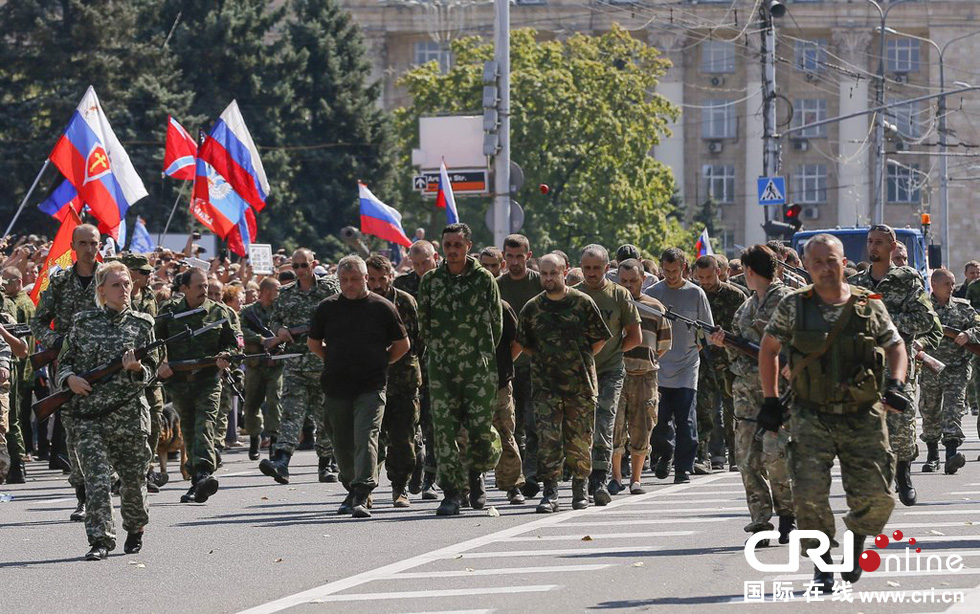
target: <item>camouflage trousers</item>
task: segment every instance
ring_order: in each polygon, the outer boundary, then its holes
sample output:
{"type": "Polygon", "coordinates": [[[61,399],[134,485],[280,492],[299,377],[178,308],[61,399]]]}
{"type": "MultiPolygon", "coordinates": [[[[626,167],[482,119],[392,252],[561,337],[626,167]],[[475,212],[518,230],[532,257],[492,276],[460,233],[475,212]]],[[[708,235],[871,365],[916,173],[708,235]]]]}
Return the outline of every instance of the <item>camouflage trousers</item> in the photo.
{"type": "Polygon", "coordinates": [[[697,417],[697,434],[699,449],[707,445],[715,425],[715,417],[725,391],[725,379],[723,373],[715,370],[712,366],[702,361],[699,370],[696,407],[697,417]]]}
{"type": "Polygon", "coordinates": [[[651,451],[650,441],[652,432],[657,420],[659,394],[657,386],[657,370],[644,373],[634,374],[626,374],[615,419],[614,442],[614,454],[621,456],[626,452],[627,438],[631,455],[649,455],[651,451]]]}
{"type": "MultiPolygon", "coordinates": [[[[835,521],[830,503],[831,471],[836,457],[840,465],[843,486],[849,511],[844,517],[844,525],[855,534],[873,536],[882,532],[895,505],[892,484],[894,480],[895,456],[889,447],[885,417],[881,404],[865,411],[846,414],[830,414],[794,405],[791,410],[790,428],[791,439],[788,445],[788,457],[798,529],[823,531],[832,541],[835,535],[835,521]]],[[[815,541],[804,540],[803,548],[815,547],[815,541]]]]}
{"type": "Polygon", "coordinates": [[[383,455],[387,475],[393,486],[405,486],[415,468],[417,457],[415,448],[416,440],[416,432],[419,425],[420,413],[419,389],[413,385],[407,388],[393,387],[387,390],[383,419],[381,426],[381,436],[383,455]]]}
{"type": "Polygon", "coordinates": [[[487,472],[495,467],[501,454],[500,436],[492,424],[496,394],[497,375],[494,369],[487,369],[485,362],[476,369],[459,369],[457,360],[449,360],[449,365],[433,357],[428,363],[430,403],[438,481],[444,491],[462,492],[468,481],[468,471],[487,472]],[[466,463],[461,459],[457,438],[461,428],[465,428],[468,434],[468,445],[466,451],[466,463]]]}
{"type": "Polygon", "coordinates": [[[795,515],[793,495],[787,458],[787,448],[790,432],[787,424],[776,433],[766,432],[762,442],[755,440],[758,425],[755,421],[763,401],[759,378],[739,377],[734,381],[733,390],[737,424],[735,430],[735,459],[738,466],[746,493],[746,502],[750,513],[751,523],[744,528],[746,532],[752,533],[773,528],[770,522],[774,510],[778,516],[791,516],[795,515]]]}
{"type": "Polygon", "coordinates": [[[592,451],[592,470],[604,472],[605,476],[601,483],[607,483],[611,476],[611,470],[616,416],[625,377],[625,368],[621,368],[608,370],[598,374],[598,395],[596,403],[595,423],[593,432],[592,451]]]}
{"type": "Polygon", "coordinates": [[[0,485],[5,480],[9,471],[11,462],[11,455],[8,446],[8,435],[9,423],[8,419],[9,411],[9,383],[4,383],[0,388],[0,485]]]}
{"type": "Polygon", "coordinates": [[[905,391],[913,401],[904,412],[887,411],[886,421],[890,448],[898,461],[912,461],[918,457],[918,447],[916,441],[916,429],[915,420],[920,390],[919,381],[919,372],[912,373],[910,368],[910,374],[906,386],[905,391]]]}
{"type": "Polygon", "coordinates": [[[534,403],[538,441],[537,479],[543,482],[559,482],[562,476],[563,462],[574,478],[588,479],[593,469],[591,451],[596,408],[596,398],[591,396],[561,396],[543,388],[535,382],[534,403]]]}
{"type": "Polygon", "coordinates": [[[75,423],[78,456],[85,482],[86,502],[85,527],[90,547],[99,545],[111,550],[115,548],[116,539],[111,496],[111,488],[115,473],[120,481],[120,510],[124,531],[131,533],[139,532],[149,522],[146,477],[152,452],[148,443],[149,421],[148,408],[137,402],[104,416],[92,419],[76,418],[75,423]]]}
{"type": "Polygon", "coordinates": [[[921,375],[921,387],[920,412],[923,422],[921,440],[927,443],[937,443],[941,441],[945,445],[963,445],[962,415],[966,412],[966,389],[972,376],[971,361],[961,365],[948,365],[939,376],[927,371],[921,375]]]}
{"type": "Polygon", "coordinates": [[[535,482],[536,478],[538,442],[536,430],[534,405],[532,397],[533,393],[530,364],[522,366],[515,365],[515,375],[512,382],[516,424],[515,437],[522,459],[523,471],[526,481],[535,482]]]}
{"type": "Polygon", "coordinates": [[[244,384],[244,399],[245,428],[249,436],[259,436],[264,432],[270,436],[279,437],[281,410],[281,402],[283,390],[283,367],[274,367],[255,366],[246,368],[244,384]],[[263,401],[266,407],[263,412],[263,401]]]}
{"type": "Polygon", "coordinates": [[[148,405],[149,403],[150,428],[148,441],[152,452],[151,457],[151,462],[159,441],[162,428],[162,412],[164,404],[164,398],[162,385],[156,384],[145,389],[145,395],[148,405]]]}
{"type": "Polygon", "coordinates": [[[216,377],[204,378],[189,382],[165,384],[174,408],[180,416],[182,434],[187,453],[185,468],[188,473],[193,476],[200,472],[213,473],[216,468],[215,443],[215,432],[219,408],[221,387],[220,380],[216,377]]]}
{"type": "Polygon", "coordinates": [[[333,451],[340,471],[340,480],[348,491],[356,489],[370,493],[377,485],[379,439],[386,402],[386,392],[382,389],[365,393],[352,397],[324,397],[325,416],[329,424],[329,433],[336,444],[333,451]]]}
{"type": "MultiPolygon", "coordinates": [[[[69,461],[70,471],[68,481],[72,487],[77,488],[84,485],[83,473],[80,466],[77,449],[78,442],[75,427],[75,419],[71,416],[69,412],[61,411],[61,418],[62,424],[65,434],[66,445],[65,450],[69,461]]],[[[57,391],[52,386],[52,393],[57,391]]]]}
{"type": "Polygon", "coordinates": [[[525,482],[522,467],[522,460],[515,433],[516,429],[516,417],[512,382],[508,382],[507,387],[499,388],[497,392],[496,405],[492,423],[500,435],[502,450],[500,458],[494,470],[496,487],[500,490],[507,491],[514,487],[521,487],[525,482]]]}
{"type": "Polygon", "coordinates": [[[316,450],[318,457],[323,458],[333,456],[334,452],[325,418],[325,398],[319,379],[319,372],[311,371],[299,371],[285,368],[283,378],[282,409],[279,438],[272,451],[274,453],[280,450],[291,456],[299,443],[299,437],[308,414],[316,427],[316,450]]]}
{"type": "MultiPolygon", "coordinates": [[[[17,366],[11,372],[11,376],[9,397],[6,402],[9,407],[3,412],[7,415],[6,438],[6,444],[11,460],[23,457],[26,452],[25,440],[20,425],[20,411],[22,390],[25,384],[17,379],[21,371],[17,366]]],[[[4,396],[1,388],[0,396],[4,396]]],[[[5,474],[1,470],[0,475],[5,474]]]]}

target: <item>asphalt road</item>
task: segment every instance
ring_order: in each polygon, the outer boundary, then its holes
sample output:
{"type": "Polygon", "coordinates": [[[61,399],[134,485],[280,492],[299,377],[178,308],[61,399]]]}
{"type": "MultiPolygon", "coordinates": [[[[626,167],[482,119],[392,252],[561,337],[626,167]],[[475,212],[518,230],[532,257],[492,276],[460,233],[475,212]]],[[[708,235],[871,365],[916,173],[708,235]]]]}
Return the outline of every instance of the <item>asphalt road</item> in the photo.
{"type": "MultiPolygon", "coordinates": [[[[885,550],[903,569],[868,573],[848,593],[808,603],[804,593],[812,568],[809,561],[801,562],[798,572],[762,573],[749,568],[743,550],[747,517],[739,475],[722,471],[681,486],[644,476],[650,492],[643,496],[618,495],[608,507],[571,512],[569,485],[562,487],[562,511],[553,515],[535,515],[533,504],[510,506],[501,492],[492,490],[489,503],[500,515],[467,510],[457,518],[435,518],[436,503],[414,499],[411,510],[392,509],[386,480],[376,492],[373,520],[354,520],[334,513],[343,497],[340,485],[317,483],[313,452],[299,452],[293,460],[293,484],[282,486],[261,475],[242,450],[226,453],[219,493],[205,505],[177,503],[187,484],[174,481],[151,499],[151,520],[142,554],[127,557],[119,548],[103,563],[80,560],[88,549],[82,524],[67,521],[75,498],[61,474],[31,467],[27,486],[0,486],[0,493],[14,497],[0,504],[0,602],[6,612],[92,612],[95,608],[121,612],[465,612],[576,612],[590,610],[721,612],[741,611],[902,613],[907,612],[979,612],[980,601],[980,445],[974,439],[964,447],[970,463],[955,476],[915,473],[920,503],[909,509],[898,504],[886,532],[900,531],[922,549],[919,566],[924,570],[927,556],[962,556],[963,570],[916,571],[916,555],[893,544],[885,550]],[[766,605],[746,601],[747,582],[763,583],[766,605]],[[773,602],[774,582],[782,582],[785,601],[773,602]],[[861,600],[875,598],[906,599],[905,603],[869,603],[861,600]],[[965,604],[942,603],[956,591],[965,604]]],[[[787,562],[787,546],[760,551],[759,560],[770,563],[787,562]]],[[[838,477],[832,503],[839,519],[846,505],[838,477]]]]}

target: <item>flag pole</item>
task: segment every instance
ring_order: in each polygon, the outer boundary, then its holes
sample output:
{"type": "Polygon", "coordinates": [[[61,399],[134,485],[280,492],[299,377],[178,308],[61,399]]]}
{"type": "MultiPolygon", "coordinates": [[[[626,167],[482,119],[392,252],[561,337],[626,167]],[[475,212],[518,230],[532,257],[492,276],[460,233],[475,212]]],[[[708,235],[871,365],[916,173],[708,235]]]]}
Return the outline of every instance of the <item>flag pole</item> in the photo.
{"type": "Polygon", "coordinates": [[[177,207],[181,199],[188,182],[184,181],[182,186],[175,201],[168,219],[163,232],[158,235],[158,240],[157,244],[162,246],[162,237],[166,234],[168,230],[177,207]]]}
{"type": "Polygon", "coordinates": [[[37,186],[42,175],[50,163],[50,159],[46,159],[44,164],[37,175],[15,214],[4,233],[4,237],[9,236],[11,230],[22,212],[37,186]]]}

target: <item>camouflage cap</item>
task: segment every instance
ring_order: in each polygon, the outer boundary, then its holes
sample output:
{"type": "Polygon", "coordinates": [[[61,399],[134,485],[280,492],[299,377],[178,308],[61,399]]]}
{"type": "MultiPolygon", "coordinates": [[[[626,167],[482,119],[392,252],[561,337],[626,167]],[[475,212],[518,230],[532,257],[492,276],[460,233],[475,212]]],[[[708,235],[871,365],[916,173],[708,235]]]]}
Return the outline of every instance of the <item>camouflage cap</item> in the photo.
{"type": "Polygon", "coordinates": [[[138,254],[128,253],[123,255],[118,259],[131,270],[135,270],[147,273],[153,272],[153,268],[150,266],[148,258],[144,255],[138,254]]]}

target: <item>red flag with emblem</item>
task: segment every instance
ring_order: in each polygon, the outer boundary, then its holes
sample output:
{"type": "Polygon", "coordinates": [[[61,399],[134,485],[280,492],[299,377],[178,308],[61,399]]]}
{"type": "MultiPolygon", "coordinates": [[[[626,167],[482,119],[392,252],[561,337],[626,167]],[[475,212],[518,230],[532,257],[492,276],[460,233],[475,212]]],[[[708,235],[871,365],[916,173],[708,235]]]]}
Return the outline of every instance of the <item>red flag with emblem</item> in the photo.
{"type": "Polygon", "coordinates": [[[42,268],[39,272],[33,288],[29,296],[36,306],[38,304],[40,295],[46,290],[49,284],[49,278],[53,270],[64,269],[71,267],[77,257],[71,246],[74,229],[82,223],[74,208],[67,206],[67,210],[42,268]]]}

